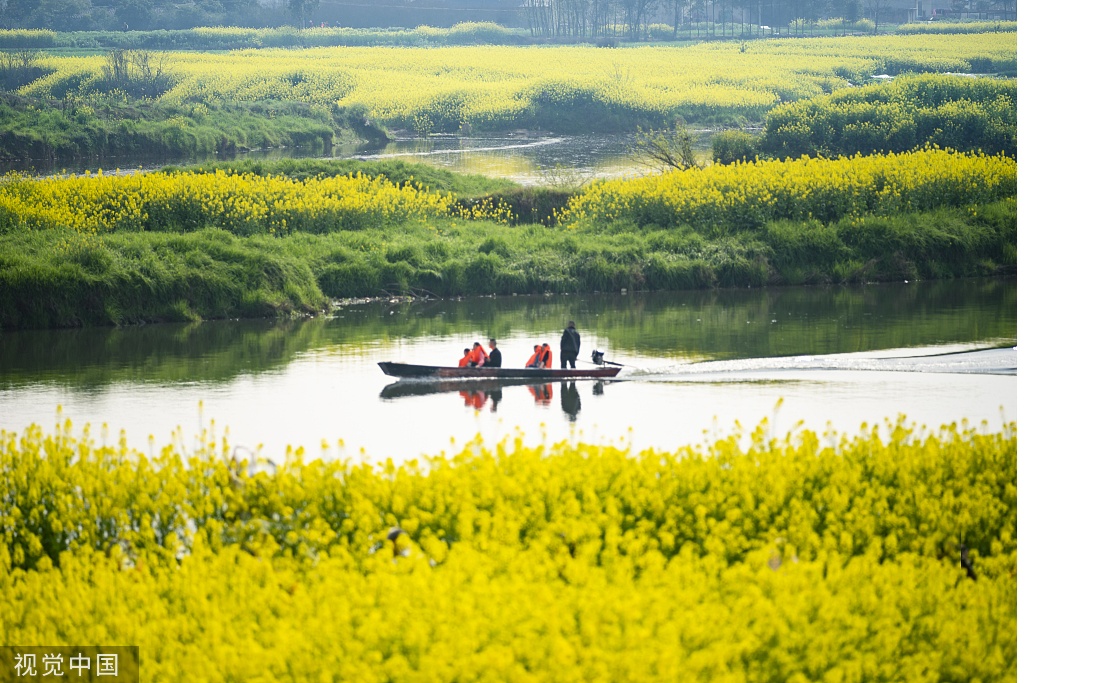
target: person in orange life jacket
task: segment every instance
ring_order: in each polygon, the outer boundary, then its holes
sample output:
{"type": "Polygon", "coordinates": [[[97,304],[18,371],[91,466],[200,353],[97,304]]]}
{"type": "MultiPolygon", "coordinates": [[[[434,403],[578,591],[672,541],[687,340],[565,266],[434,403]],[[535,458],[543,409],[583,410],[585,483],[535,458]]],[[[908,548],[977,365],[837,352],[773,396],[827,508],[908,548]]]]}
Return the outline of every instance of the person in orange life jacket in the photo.
{"type": "Polygon", "coordinates": [[[552,353],[548,343],[542,344],[542,349],[543,367],[548,368],[552,368],[552,353]]]}
{"type": "Polygon", "coordinates": [[[475,342],[469,356],[468,367],[482,367],[486,362],[488,357],[480,342],[475,342]]]}
{"type": "Polygon", "coordinates": [[[537,362],[539,356],[541,352],[541,345],[534,345],[534,353],[530,356],[525,365],[526,368],[534,368],[541,367],[537,362]]]}
{"type": "Polygon", "coordinates": [[[465,347],[463,353],[463,357],[459,360],[458,365],[460,367],[467,367],[469,363],[471,354],[471,349],[465,347]]]}

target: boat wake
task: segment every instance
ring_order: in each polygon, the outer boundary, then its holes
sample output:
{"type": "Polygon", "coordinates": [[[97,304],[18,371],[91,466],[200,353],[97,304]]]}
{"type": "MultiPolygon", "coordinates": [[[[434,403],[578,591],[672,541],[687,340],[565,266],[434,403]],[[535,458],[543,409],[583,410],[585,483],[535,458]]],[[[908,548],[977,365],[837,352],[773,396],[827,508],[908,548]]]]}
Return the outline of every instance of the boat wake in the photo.
{"type": "Polygon", "coordinates": [[[723,361],[713,361],[662,367],[629,370],[621,374],[619,378],[656,381],[709,382],[790,379],[799,373],[860,371],[879,372],[940,373],[1017,375],[1017,351],[1015,347],[967,350],[945,350],[931,354],[924,354],[924,349],[902,349],[860,353],[743,359],[723,361]]]}

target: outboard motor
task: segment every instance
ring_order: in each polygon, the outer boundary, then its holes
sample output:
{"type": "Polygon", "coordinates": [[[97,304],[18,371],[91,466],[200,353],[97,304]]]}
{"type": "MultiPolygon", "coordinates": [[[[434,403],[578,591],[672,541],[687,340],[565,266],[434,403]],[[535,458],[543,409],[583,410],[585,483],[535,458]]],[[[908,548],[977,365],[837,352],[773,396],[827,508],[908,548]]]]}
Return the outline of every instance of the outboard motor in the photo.
{"type": "Polygon", "coordinates": [[[597,365],[604,365],[603,352],[597,350],[593,350],[591,357],[593,363],[597,365]]]}

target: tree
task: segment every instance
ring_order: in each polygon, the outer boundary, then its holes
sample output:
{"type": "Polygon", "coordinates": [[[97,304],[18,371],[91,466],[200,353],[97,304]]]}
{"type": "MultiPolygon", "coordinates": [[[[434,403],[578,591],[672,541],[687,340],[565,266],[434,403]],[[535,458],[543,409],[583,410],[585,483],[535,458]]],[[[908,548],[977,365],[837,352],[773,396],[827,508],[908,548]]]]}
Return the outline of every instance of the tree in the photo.
{"type": "Polygon", "coordinates": [[[319,6],[321,0],[287,0],[287,9],[294,18],[300,28],[305,28],[305,21],[319,6]]]}
{"type": "Polygon", "coordinates": [[[681,120],[677,120],[671,129],[660,131],[651,131],[644,132],[639,129],[633,149],[633,154],[647,164],[660,167],[681,170],[701,167],[694,151],[694,136],[681,120]]]}
{"type": "Polygon", "coordinates": [[[153,3],[149,0],[123,0],[116,6],[115,16],[121,27],[126,30],[144,30],[150,27],[152,17],[153,3]]]}
{"type": "Polygon", "coordinates": [[[640,38],[645,21],[649,13],[655,8],[656,0],[621,0],[621,4],[627,21],[628,35],[631,40],[637,40],[640,38]]]}
{"type": "Polygon", "coordinates": [[[860,0],[842,0],[839,4],[841,11],[843,22],[843,36],[847,31],[848,25],[855,23],[860,18],[861,10],[860,0]]]}
{"type": "Polygon", "coordinates": [[[865,0],[865,8],[872,16],[874,24],[874,34],[877,34],[879,30],[880,18],[881,12],[889,11],[891,8],[888,0],[865,0]]]}

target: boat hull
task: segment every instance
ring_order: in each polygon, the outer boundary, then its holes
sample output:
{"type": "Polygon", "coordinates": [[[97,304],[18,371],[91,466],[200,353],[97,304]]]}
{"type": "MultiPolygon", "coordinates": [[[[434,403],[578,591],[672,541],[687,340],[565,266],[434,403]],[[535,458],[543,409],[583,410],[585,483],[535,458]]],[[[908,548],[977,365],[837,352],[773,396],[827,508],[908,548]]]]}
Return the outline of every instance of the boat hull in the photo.
{"type": "Polygon", "coordinates": [[[419,379],[527,379],[538,380],[592,378],[608,378],[616,376],[621,368],[617,367],[608,367],[584,369],[562,369],[550,368],[544,369],[499,367],[501,368],[475,367],[457,367],[429,366],[390,362],[378,362],[384,373],[392,377],[419,379]]]}

